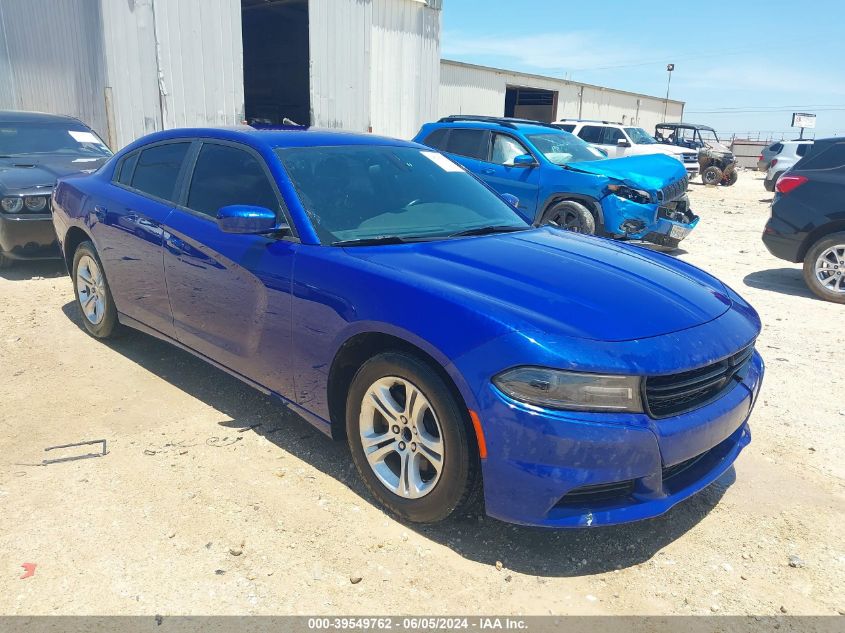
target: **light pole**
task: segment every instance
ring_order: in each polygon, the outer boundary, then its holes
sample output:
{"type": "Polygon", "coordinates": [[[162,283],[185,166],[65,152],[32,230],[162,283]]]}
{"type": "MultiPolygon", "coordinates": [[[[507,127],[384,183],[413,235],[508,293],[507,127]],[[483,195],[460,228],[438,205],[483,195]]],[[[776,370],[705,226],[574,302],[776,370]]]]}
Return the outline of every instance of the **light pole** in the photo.
{"type": "Polygon", "coordinates": [[[672,72],[674,69],[674,64],[671,63],[667,65],[668,78],[667,85],[666,98],[664,104],[663,122],[666,122],[667,111],[668,107],[669,91],[671,80],[672,72]]]}

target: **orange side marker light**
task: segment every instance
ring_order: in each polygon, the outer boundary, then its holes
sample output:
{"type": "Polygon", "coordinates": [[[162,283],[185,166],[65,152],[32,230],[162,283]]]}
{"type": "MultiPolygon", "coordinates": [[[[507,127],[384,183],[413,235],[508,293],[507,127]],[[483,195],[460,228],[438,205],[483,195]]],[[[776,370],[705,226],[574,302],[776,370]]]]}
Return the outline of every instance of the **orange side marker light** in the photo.
{"type": "Polygon", "coordinates": [[[469,414],[474,428],[477,440],[480,459],[487,459],[487,451],[486,442],[480,420],[477,413],[475,411],[469,410],[469,414]]]}

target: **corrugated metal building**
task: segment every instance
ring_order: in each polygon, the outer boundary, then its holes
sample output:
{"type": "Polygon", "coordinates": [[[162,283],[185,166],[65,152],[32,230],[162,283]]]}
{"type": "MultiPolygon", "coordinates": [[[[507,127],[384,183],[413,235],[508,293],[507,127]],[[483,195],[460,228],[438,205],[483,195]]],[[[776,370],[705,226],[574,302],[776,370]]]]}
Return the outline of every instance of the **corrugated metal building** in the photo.
{"type": "Polygon", "coordinates": [[[579,118],[614,121],[643,127],[652,131],[655,125],[663,120],[670,121],[682,121],[684,102],[666,99],[544,76],[515,72],[442,59],[440,75],[439,115],[466,114],[497,116],[508,115],[550,121],[566,118],[579,118]]]}
{"type": "MultiPolygon", "coordinates": [[[[0,0],[0,109],[36,110],[74,115],[95,129],[115,149],[149,132],[173,127],[235,125],[244,120],[275,125],[284,120],[410,138],[422,123],[443,114],[464,113],[498,115],[509,114],[550,119],[560,115],[635,121],[650,125],[662,110],[664,100],[582,84],[440,60],[441,0],[0,0]]],[[[668,120],[679,120],[684,104],[670,100],[668,120]]]]}

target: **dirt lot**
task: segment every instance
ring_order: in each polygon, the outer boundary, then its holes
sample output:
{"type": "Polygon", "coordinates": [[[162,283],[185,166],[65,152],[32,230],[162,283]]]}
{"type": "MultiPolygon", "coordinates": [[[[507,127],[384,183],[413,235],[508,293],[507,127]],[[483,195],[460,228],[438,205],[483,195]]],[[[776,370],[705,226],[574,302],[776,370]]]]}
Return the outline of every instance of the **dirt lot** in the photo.
{"type": "Polygon", "coordinates": [[[733,189],[693,187],[690,197],[702,220],[679,256],[716,274],[754,303],[765,323],[759,346],[769,369],[752,423],[753,440],[730,473],[701,494],[655,520],[623,527],[559,532],[514,527],[488,519],[466,516],[435,527],[417,528],[392,521],[375,506],[356,476],[347,450],[267,398],[188,355],[139,333],[105,345],[81,331],[69,280],[56,264],[21,266],[0,275],[0,614],[229,614],[250,613],[677,614],[845,614],[845,459],[845,394],[843,306],[819,302],[804,287],[799,268],[768,256],[759,238],[769,207],[761,175],[745,171],[733,189]],[[108,456],[41,466],[45,446],[107,438],[108,456]],[[36,563],[34,576],[22,580],[22,563],[36,563]]]}

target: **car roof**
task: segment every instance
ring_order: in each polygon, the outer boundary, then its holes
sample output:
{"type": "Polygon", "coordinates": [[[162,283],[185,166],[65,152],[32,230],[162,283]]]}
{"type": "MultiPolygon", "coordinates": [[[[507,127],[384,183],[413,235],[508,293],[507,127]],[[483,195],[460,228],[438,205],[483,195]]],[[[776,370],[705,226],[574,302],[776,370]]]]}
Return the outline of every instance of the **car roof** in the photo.
{"type": "Polygon", "coordinates": [[[510,118],[480,117],[474,118],[446,117],[433,124],[441,127],[476,128],[486,130],[495,130],[505,132],[519,131],[523,133],[548,133],[552,131],[564,132],[551,123],[546,123],[510,118]]]}
{"type": "Polygon", "coordinates": [[[209,138],[244,142],[249,145],[260,145],[270,148],[361,145],[400,146],[430,149],[413,142],[366,133],[360,133],[328,129],[301,127],[256,128],[245,126],[193,128],[176,128],[148,135],[137,140],[127,147],[134,148],[154,142],[172,139],[189,138],[209,138]]]}
{"type": "Polygon", "coordinates": [[[658,128],[680,128],[701,129],[713,131],[715,132],[714,128],[706,125],[690,123],[682,122],[676,123],[659,123],[655,126],[658,128]]]}
{"type": "Polygon", "coordinates": [[[603,120],[575,119],[561,119],[555,123],[587,123],[601,125],[612,125],[634,127],[633,125],[625,124],[618,122],[603,120]]]}
{"type": "Polygon", "coordinates": [[[30,111],[0,110],[0,122],[10,123],[19,122],[69,122],[67,121],[80,122],[74,117],[69,116],[30,111]]]}

